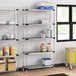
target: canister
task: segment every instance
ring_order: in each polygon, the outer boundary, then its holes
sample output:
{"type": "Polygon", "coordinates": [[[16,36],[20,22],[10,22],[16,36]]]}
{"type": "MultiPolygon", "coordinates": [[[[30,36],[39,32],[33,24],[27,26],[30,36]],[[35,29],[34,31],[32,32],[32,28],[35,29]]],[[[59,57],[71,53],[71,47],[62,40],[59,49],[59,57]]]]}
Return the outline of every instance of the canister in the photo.
{"type": "Polygon", "coordinates": [[[10,47],[10,54],[12,55],[16,55],[16,51],[15,53],[16,47],[10,47]]]}
{"type": "Polygon", "coordinates": [[[0,50],[0,56],[3,56],[3,50],[0,50]]]}
{"type": "Polygon", "coordinates": [[[9,47],[3,47],[4,56],[9,56],[9,47]]]}

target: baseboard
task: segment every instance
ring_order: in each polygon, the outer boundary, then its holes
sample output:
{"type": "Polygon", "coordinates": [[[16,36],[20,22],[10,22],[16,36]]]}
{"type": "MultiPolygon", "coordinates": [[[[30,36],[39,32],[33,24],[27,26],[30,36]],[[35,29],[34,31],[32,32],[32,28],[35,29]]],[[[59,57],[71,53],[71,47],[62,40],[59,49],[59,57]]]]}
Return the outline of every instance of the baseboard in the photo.
{"type": "MultiPolygon", "coordinates": [[[[55,64],[55,67],[58,67],[65,66],[65,63],[61,63],[59,64],[55,64]]],[[[22,71],[23,70],[22,67],[20,68],[18,68],[17,71],[22,71]]],[[[25,68],[24,70],[26,70],[25,68]]]]}

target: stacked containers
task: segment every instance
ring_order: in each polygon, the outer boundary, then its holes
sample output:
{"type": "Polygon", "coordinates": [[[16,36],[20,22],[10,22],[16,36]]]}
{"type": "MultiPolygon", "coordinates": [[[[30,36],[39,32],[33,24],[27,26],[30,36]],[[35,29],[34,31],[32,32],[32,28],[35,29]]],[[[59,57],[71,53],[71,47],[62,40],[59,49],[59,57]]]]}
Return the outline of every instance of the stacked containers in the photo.
{"type": "MultiPolygon", "coordinates": [[[[16,69],[16,58],[8,58],[7,61],[8,65],[7,63],[7,70],[10,71],[15,71],[16,69]]],[[[15,51],[16,49],[16,47],[9,47],[9,54],[12,55],[16,55],[15,51]]]]}
{"type": "Polygon", "coordinates": [[[16,51],[15,53],[16,47],[3,47],[3,50],[0,50],[0,56],[3,56],[4,53],[4,56],[15,55],[16,55],[16,51]]]}
{"type": "MultiPolygon", "coordinates": [[[[0,72],[3,72],[7,70],[7,71],[16,71],[16,58],[13,58],[13,57],[12,58],[7,58],[6,60],[5,59],[2,59],[2,58],[0,59],[0,72]],[[6,61],[6,62],[5,62],[6,61]],[[6,63],[6,64],[5,64],[6,63]]],[[[4,55],[4,56],[9,56],[9,55],[16,55],[15,50],[17,49],[15,47],[3,47],[3,50],[0,50],[0,56],[3,56],[4,55]]]]}

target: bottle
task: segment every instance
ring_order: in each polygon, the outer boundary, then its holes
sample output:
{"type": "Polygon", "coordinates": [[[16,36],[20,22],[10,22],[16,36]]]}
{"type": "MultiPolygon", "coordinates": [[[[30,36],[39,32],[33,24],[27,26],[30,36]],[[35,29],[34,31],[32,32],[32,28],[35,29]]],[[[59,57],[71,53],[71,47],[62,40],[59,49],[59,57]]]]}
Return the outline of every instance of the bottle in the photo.
{"type": "Polygon", "coordinates": [[[44,44],[45,43],[41,43],[40,50],[42,52],[46,51],[44,44]]]}
{"type": "Polygon", "coordinates": [[[51,51],[51,46],[50,48],[51,43],[47,43],[47,52],[51,51]]]}

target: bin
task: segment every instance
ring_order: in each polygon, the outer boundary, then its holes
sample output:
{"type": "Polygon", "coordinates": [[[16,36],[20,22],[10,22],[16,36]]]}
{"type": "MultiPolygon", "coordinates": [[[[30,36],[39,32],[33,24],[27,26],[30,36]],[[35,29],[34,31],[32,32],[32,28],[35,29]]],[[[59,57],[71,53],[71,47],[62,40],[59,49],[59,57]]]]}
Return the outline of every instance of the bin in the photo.
{"type": "Polygon", "coordinates": [[[69,68],[72,69],[72,65],[75,64],[76,64],[76,48],[72,48],[74,47],[70,48],[66,48],[66,66],[69,65],[69,68]]]}
{"type": "Polygon", "coordinates": [[[53,64],[52,63],[51,61],[53,60],[50,58],[42,58],[42,64],[46,66],[49,65],[53,64]]]}
{"type": "Polygon", "coordinates": [[[5,64],[5,59],[0,59],[0,72],[5,72],[6,71],[5,67],[6,69],[5,64]]]}
{"type": "Polygon", "coordinates": [[[16,71],[16,63],[8,63],[7,66],[7,70],[10,71],[16,71]]]}
{"type": "Polygon", "coordinates": [[[7,61],[7,70],[10,71],[16,71],[16,58],[8,58],[7,61]]]}
{"type": "Polygon", "coordinates": [[[3,63],[1,64],[0,62],[0,72],[5,72],[6,71],[5,68],[5,63],[3,63]]]}

